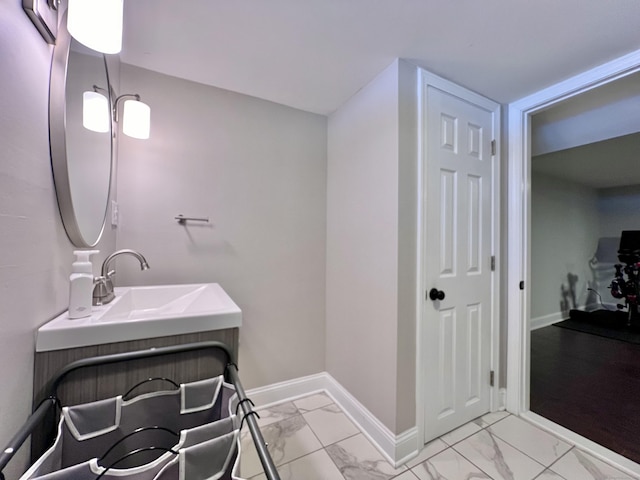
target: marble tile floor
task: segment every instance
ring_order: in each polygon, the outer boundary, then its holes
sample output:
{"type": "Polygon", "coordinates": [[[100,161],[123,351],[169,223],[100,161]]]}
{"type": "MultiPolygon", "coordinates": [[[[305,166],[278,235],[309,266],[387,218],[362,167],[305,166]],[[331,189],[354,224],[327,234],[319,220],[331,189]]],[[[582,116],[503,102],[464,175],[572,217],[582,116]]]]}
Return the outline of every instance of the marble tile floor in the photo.
{"type": "MultiPolygon", "coordinates": [[[[517,417],[505,412],[489,413],[429,443],[418,456],[399,468],[393,468],[332,400],[329,396],[320,393],[257,410],[260,416],[259,425],[282,480],[475,480],[482,479],[505,480],[623,480],[636,478],[626,474],[517,417]]],[[[240,464],[243,479],[266,480],[246,425],[242,432],[240,464]]]]}

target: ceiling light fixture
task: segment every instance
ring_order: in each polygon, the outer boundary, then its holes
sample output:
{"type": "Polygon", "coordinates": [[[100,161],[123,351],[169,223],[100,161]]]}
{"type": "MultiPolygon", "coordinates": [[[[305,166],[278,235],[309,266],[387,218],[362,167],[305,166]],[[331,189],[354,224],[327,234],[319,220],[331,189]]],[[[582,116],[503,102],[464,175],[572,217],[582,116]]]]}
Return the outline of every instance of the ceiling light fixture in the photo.
{"type": "Polygon", "coordinates": [[[123,0],[68,0],[68,12],[67,27],[69,32],[77,41],[94,50],[107,54],[115,54],[120,52],[122,47],[123,15],[123,0]]]}

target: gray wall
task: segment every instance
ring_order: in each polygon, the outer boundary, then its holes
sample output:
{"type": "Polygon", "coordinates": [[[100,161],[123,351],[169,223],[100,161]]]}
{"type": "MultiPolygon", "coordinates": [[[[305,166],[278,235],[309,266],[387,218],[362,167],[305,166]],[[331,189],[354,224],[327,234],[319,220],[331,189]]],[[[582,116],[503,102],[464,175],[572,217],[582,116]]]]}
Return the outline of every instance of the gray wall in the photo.
{"type": "MultiPolygon", "coordinates": [[[[611,296],[608,287],[615,273],[613,263],[618,263],[617,254],[621,230],[640,230],[640,186],[631,186],[596,189],[561,178],[532,171],[532,211],[531,266],[532,285],[531,298],[531,319],[533,328],[567,317],[560,309],[560,285],[568,286],[567,274],[571,272],[579,276],[576,289],[578,308],[600,308],[600,301],[608,305],[624,302],[611,296]],[[600,297],[587,291],[588,284],[599,292],[600,297]],[[595,256],[599,257],[600,262],[590,267],[590,261],[595,256]]],[[[617,168],[614,163],[610,168],[617,168]]]]}
{"type": "Polygon", "coordinates": [[[600,237],[619,237],[622,230],[640,230],[640,185],[634,185],[632,186],[607,188],[598,190],[598,211],[600,222],[600,237]]]}
{"type": "Polygon", "coordinates": [[[398,61],[330,118],[329,160],[330,180],[327,186],[327,118],[126,65],[121,66],[121,91],[140,93],[152,109],[152,133],[148,142],[120,137],[118,196],[121,217],[117,248],[137,248],[147,257],[152,269],[141,273],[134,261],[118,260],[119,285],[219,281],[244,311],[244,321],[240,337],[240,360],[244,381],[250,388],[327,370],[393,431],[402,431],[415,425],[415,303],[416,135],[416,68],[398,61]],[[179,213],[210,217],[213,224],[180,226],[172,218],[179,213]],[[325,324],[325,267],[328,311],[325,324]],[[392,388],[379,389],[381,378],[392,388]]]}
{"type": "Polygon", "coordinates": [[[415,105],[415,70],[403,62],[396,61],[361,90],[329,118],[327,244],[327,369],[339,382],[393,432],[398,433],[415,426],[415,223],[416,187],[416,117],[409,104],[415,105]]]}
{"type": "MultiPolygon", "coordinates": [[[[0,298],[2,325],[0,340],[0,443],[4,446],[26,419],[31,409],[35,329],[64,310],[68,307],[68,279],[74,248],[67,239],[60,218],[56,201],[50,162],[48,136],[48,89],[52,47],[47,45],[23,11],[21,0],[0,1],[0,64],[2,68],[0,84],[0,298]]],[[[26,446],[5,472],[8,478],[14,478],[25,463],[26,446]]],[[[107,229],[105,240],[97,247],[106,250],[115,247],[113,232],[107,229]]]]}
{"type": "Polygon", "coordinates": [[[152,109],[151,139],[143,141],[121,136],[119,152],[118,193],[121,221],[118,230],[118,248],[134,248],[145,254],[151,268],[142,273],[136,262],[126,256],[117,260],[118,285],[213,282],[219,282],[243,311],[243,323],[240,333],[239,363],[245,387],[251,388],[325,371],[325,242],[326,220],[326,117],[297,110],[254,98],[156,73],[127,65],[121,65],[121,92],[137,92],[152,109]],[[179,214],[210,217],[211,223],[179,225],[173,218],[179,214]]]}
{"type": "Polygon", "coordinates": [[[531,297],[531,316],[533,325],[562,318],[561,303],[562,299],[561,288],[569,288],[568,274],[578,275],[578,280],[575,288],[577,307],[584,307],[586,303],[590,302],[586,283],[593,280],[593,273],[589,266],[589,260],[595,255],[600,235],[597,190],[558,178],[534,172],[532,174],[531,197],[531,278],[532,282],[531,297]]]}

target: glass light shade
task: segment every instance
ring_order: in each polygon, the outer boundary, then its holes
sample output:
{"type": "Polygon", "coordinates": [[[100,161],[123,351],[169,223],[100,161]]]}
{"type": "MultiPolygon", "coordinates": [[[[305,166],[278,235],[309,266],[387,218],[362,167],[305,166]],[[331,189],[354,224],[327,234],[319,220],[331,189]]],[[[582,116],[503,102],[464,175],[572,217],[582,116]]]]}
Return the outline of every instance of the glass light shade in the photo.
{"type": "Polygon", "coordinates": [[[124,103],[122,119],[122,123],[123,133],[131,137],[139,139],[148,139],[150,135],[150,107],[146,104],[137,100],[126,100],[124,103]]]}
{"type": "Polygon", "coordinates": [[[80,43],[96,51],[108,54],[115,54],[120,52],[122,47],[123,15],[123,0],[68,0],[68,9],[67,28],[71,35],[80,43]]]}
{"type": "Polygon", "coordinates": [[[87,129],[95,132],[102,133],[109,132],[111,119],[109,104],[108,99],[100,93],[93,91],[85,91],[83,94],[83,126],[87,129]]]}

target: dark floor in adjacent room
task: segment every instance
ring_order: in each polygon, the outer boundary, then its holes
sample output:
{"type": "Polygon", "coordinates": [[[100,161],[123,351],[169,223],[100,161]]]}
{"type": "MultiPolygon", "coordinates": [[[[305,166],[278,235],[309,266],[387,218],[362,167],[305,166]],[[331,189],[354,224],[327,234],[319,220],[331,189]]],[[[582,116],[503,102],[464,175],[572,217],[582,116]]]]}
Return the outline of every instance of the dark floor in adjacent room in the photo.
{"type": "Polygon", "coordinates": [[[531,365],[530,410],[612,450],[640,464],[640,345],[610,339],[590,334],[552,326],[531,331],[531,365]]]}

